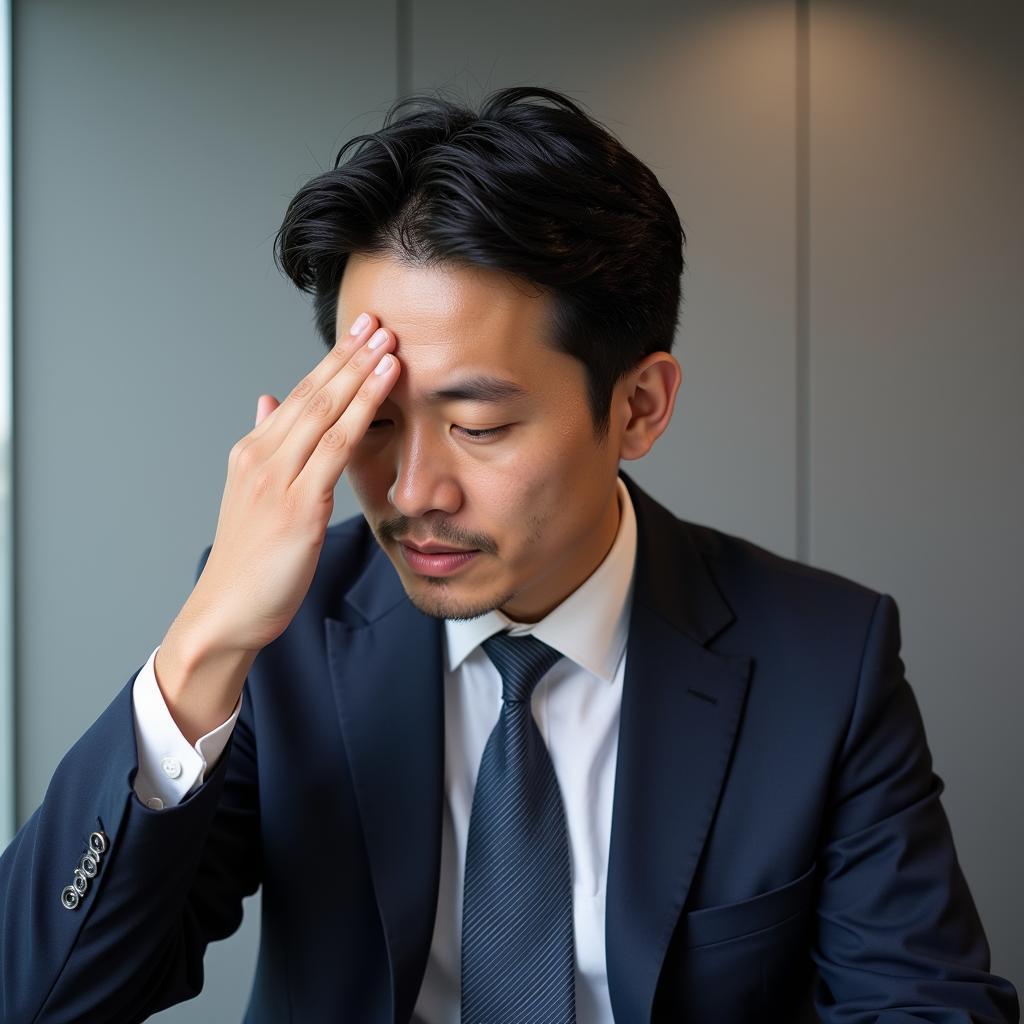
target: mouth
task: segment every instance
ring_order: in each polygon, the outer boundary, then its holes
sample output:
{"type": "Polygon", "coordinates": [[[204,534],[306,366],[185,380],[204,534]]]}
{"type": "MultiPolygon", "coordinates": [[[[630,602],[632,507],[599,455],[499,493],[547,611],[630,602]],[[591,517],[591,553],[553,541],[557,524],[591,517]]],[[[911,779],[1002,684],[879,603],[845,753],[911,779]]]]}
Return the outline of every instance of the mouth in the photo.
{"type": "Polygon", "coordinates": [[[406,547],[423,554],[464,554],[477,549],[459,549],[441,545],[436,543],[416,544],[410,542],[402,541],[401,543],[406,547]]]}
{"type": "Polygon", "coordinates": [[[413,547],[403,542],[401,546],[402,554],[408,566],[417,574],[429,576],[447,576],[457,572],[474,560],[480,552],[476,550],[459,550],[425,551],[413,547]]]}

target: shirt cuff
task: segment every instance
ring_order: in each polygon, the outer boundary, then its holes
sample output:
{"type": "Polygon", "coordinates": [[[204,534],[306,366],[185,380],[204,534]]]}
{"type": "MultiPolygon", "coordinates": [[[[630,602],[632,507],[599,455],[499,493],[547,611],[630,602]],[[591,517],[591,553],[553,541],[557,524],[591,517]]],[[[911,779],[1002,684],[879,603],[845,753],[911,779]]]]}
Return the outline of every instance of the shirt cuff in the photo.
{"type": "Polygon", "coordinates": [[[138,798],[149,808],[157,810],[180,803],[191,790],[202,784],[208,766],[216,763],[228,741],[241,707],[241,695],[229,719],[190,745],[176,725],[159,688],[154,667],[158,644],[136,678],[132,692],[138,768],[133,787],[138,798]]]}

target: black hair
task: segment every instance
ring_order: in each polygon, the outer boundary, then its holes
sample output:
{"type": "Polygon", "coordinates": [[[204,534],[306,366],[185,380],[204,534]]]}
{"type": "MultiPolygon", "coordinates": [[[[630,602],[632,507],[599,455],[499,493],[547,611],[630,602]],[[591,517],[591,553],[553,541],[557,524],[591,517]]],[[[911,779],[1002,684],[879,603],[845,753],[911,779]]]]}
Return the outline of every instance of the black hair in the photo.
{"type": "Polygon", "coordinates": [[[578,359],[586,367],[589,405],[598,439],[608,434],[611,394],[616,382],[650,352],[671,350],[679,314],[685,235],[673,203],[653,172],[571,99],[548,88],[519,86],[492,91],[476,112],[438,95],[417,94],[392,103],[380,130],[351,138],[338,152],[333,169],[315,176],[292,198],[274,242],[274,261],[301,291],[313,293],[316,328],[328,347],[334,346],[338,293],[349,254],[387,254],[410,265],[460,265],[489,268],[520,277],[551,292],[552,302],[551,346],[578,359]],[[345,164],[341,159],[352,146],[358,146],[345,164]]]}

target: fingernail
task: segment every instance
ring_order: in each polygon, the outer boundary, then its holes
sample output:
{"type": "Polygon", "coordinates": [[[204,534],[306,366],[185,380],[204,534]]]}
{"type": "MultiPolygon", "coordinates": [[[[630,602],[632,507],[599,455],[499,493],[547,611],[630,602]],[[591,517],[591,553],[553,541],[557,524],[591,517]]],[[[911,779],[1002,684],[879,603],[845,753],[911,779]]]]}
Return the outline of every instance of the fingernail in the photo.
{"type": "Polygon", "coordinates": [[[383,375],[391,366],[393,358],[390,354],[385,354],[373,372],[377,375],[383,375]]]}
{"type": "Polygon", "coordinates": [[[367,327],[370,322],[370,318],[366,313],[362,313],[353,323],[350,329],[350,334],[354,336],[367,327]]]}
{"type": "Polygon", "coordinates": [[[368,348],[372,350],[377,348],[384,344],[388,339],[388,335],[386,330],[380,327],[371,337],[368,343],[368,348]]]}

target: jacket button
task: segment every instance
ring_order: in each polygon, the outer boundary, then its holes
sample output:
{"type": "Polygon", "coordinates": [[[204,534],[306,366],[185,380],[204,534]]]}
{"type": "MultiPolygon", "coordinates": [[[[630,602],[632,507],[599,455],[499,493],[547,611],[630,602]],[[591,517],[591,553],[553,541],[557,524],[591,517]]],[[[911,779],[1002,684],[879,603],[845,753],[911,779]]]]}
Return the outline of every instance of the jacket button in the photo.
{"type": "Polygon", "coordinates": [[[108,841],[104,832],[92,832],[89,838],[89,847],[98,860],[105,853],[108,848],[108,841]]]}
{"type": "Polygon", "coordinates": [[[62,890],[61,897],[62,904],[66,909],[73,910],[79,906],[80,899],[79,895],[75,888],[71,886],[67,886],[62,890]]]}

